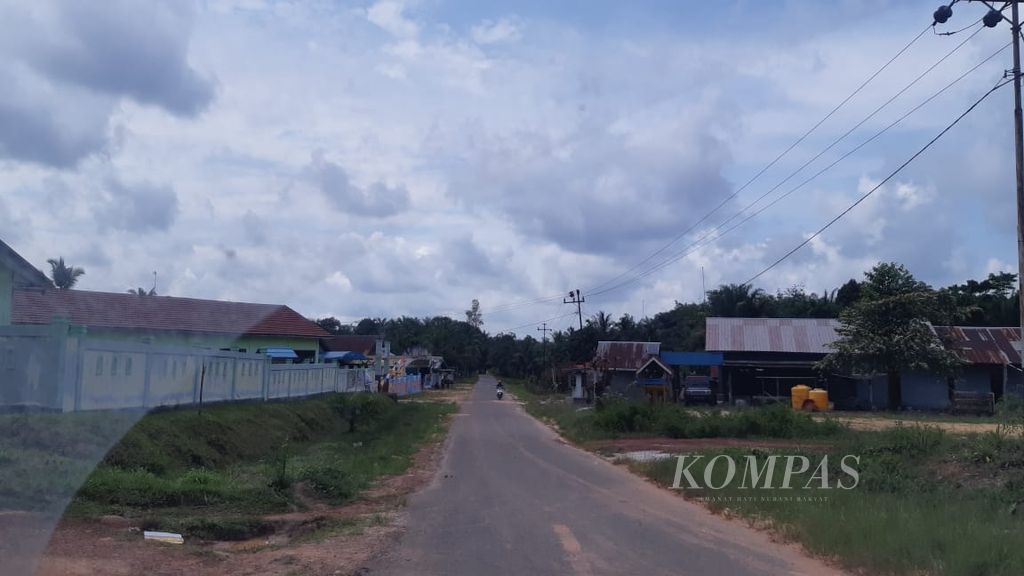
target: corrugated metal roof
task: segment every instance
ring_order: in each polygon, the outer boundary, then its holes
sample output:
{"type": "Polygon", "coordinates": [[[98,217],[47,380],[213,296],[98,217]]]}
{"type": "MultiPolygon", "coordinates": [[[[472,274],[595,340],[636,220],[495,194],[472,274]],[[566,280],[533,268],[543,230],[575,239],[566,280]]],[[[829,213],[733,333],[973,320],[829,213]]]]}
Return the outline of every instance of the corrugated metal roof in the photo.
{"type": "Polygon", "coordinates": [[[13,324],[49,324],[54,315],[69,315],[72,323],[90,327],[213,333],[240,335],[323,337],[329,335],[322,328],[286,306],[159,296],[138,296],[133,294],[86,291],[80,290],[27,289],[13,291],[12,320],[13,324]]]}
{"type": "Polygon", "coordinates": [[[838,320],[832,319],[797,318],[727,318],[711,317],[706,319],[706,350],[718,352],[775,352],[827,354],[833,351],[827,346],[838,338],[836,331],[839,325],[838,320]]]}
{"type": "Polygon", "coordinates": [[[955,352],[962,359],[973,364],[1020,364],[1021,360],[1018,351],[1014,349],[1013,343],[1020,340],[1020,328],[988,327],[952,327],[934,326],[935,332],[943,341],[947,348],[955,352]]]}
{"type": "Polygon", "coordinates": [[[637,370],[645,362],[648,357],[659,355],[660,342],[635,342],[599,341],[594,360],[603,368],[615,370],[637,370]]]}
{"type": "Polygon", "coordinates": [[[267,348],[264,352],[265,355],[271,358],[286,359],[297,359],[298,356],[294,350],[289,348],[267,348]]]}

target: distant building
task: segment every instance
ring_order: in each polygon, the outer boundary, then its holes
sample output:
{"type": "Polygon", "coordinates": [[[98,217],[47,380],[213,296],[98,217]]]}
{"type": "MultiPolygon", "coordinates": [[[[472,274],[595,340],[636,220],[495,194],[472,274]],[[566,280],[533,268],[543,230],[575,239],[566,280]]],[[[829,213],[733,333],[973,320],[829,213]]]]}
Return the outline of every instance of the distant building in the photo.
{"type": "MultiPolygon", "coordinates": [[[[839,320],[832,319],[788,318],[713,318],[706,318],[706,350],[723,354],[721,385],[729,403],[739,399],[752,402],[788,398],[792,386],[799,384],[826,388],[837,408],[850,409],[888,408],[887,380],[885,375],[866,375],[858,377],[821,373],[814,365],[832,351],[830,344],[838,339],[839,320]]],[[[1019,339],[1019,329],[1009,328],[933,327],[936,336],[966,363],[955,379],[923,371],[906,371],[901,376],[903,407],[928,410],[948,409],[954,392],[993,394],[997,400],[1005,393],[1024,393],[1024,376],[1019,369],[1021,358],[1013,343],[1019,339]]]]}
{"type": "Polygon", "coordinates": [[[599,341],[592,366],[602,374],[603,394],[619,394],[634,397],[643,397],[643,391],[635,385],[637,372],[649,358],[658,356],[660,349],[660,342],[633,342],[599,341]]]}
{"type": "Polygon", "coordinates": [[[33,266],[0,239],[0,326],[11,324],[11,319],[13,296],[15,290],[25,288],[53,288],[52,283],[45,274],[33,266]]]}
{"type": "Polygon", "coordinates": [[[322,328],[287,306],[160,296],[140,296],[132,294],[46,288],[22,288],[13,290],[12,307],[12,324],[50,324],[55,316],[64,316],[71,324],[84,326],[90,336],[113,340],[125,340],[173,346],[193,347],[254,353],[265,353],[273,357],[304,361],[314,361],[319,357],[320,339],[329,335],[322,328]]]}

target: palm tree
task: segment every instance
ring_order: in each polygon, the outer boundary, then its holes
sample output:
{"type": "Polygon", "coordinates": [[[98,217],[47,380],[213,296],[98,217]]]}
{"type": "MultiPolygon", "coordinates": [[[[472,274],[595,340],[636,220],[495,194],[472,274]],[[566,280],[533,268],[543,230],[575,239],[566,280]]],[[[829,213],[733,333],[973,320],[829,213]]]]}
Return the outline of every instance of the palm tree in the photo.
{"type": "Polygon", "coordinates": [[[708,292],[707,299],[711,314],[715,316],[732,317],[760,317],[764,310],[767,298],[763,290],[754,288],[748,284],[727,284],[708,292]]]}
{"type": "Polygon", "coordinates": [[[66,265],[62,257],[59,258],[47,260],[51,267],[51,278],[58,289],[71,289],[77,282],[79,277],[86,273],[83,268],[66,265]]]}
{"type": "Polygon", "coordinates": [[[130,289],[126,292],[140,296],[156,296],[157,294],[154,288],[147,290],[143,288],[139,287],[140,288],[130,289]]]}

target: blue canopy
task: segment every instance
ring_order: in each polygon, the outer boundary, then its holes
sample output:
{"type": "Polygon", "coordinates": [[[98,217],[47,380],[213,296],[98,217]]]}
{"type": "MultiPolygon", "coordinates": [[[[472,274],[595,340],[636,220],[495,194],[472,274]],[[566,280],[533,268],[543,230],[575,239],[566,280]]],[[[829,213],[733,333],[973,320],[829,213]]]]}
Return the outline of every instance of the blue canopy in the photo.
{"type": "Polygon", "coordinates": [[[368,359],[364,354],[354,351],[331,351],[322,355],[322,359],[328,361],[352,362],[359,361],[364,361],[368,359]]]}
{"type": "Polygon", "coordinates": [[[719,366],[723,364],[723,354],[714,352],[662,352],[660,355],[661,360],[666,364],[670,366],[719,366]]]}
{"type": "Polygon", "coordinates": [[[273,358],[294,359],[299,358],[295,351],[289,348],[267,348],[264,352],[266,356],[273,358]]]}

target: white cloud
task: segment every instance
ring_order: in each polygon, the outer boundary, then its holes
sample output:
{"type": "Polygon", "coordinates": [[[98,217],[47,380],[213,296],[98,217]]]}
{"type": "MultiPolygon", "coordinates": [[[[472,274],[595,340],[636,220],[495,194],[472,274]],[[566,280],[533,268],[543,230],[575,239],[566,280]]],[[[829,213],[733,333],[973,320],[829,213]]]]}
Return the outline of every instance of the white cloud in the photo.
{"type": "Polygon", "coordinates": [[[400,0],[379,0],[367,9],[366,16],[369,21],[396,37],[403,38],[409,38],[417,36],[418,30],[416,23],[404,15],[405,3],[400,0]]]}
{"type": "MultiPolygon", "coordinates": [[[[298,310],[348,317],[459,312],[479,297],[492,330],[563,314],[562,301],[490,313],[501,304],[598,286],[660,248],[772,159],[913,35],[905,9],[895,5],[873,16],[830,20],[827,29],[763,26],[757,35],[733,35],[730,11],[681,33],[665,11],[646,30],[611,22],[603,29],[555,10],[525,18],[481,11],[470,19],[443,3],[378,2],[362,10],[334,4],[220,0],[212,4],[118,4],[64,35],[57,4],[39,4],[38,13],[13,3],[0,28],[0,52],[10,63],[0,78],[0,235],[37,265],[62,254],[87,266],[82,288],[120,291],[146,283],[156,268],[162,294],[287,303],[298,310]],[[140,70],[135,56],[146,54],[149,33],[164,65],[140,70]],[[104,43],[88,39],[129,24],[135,29],[104,43]],[[61,43],[75,41],[91,49],[78,53],[61,43]]],[[[758,280],[769,291],[799,283],[819,291],[858,276],[877,259],[900,260],[933,285],[1015,261],[1009,145],[1000,92],[925,156],[808,246],[758,280]]],[[[977,85],[965,82],[895,130],[749,223],[622,289],[588,300],[585,311],[651,313],[700,297],[700,267],[709,285],[743,281],[784,253],[901,162],[920,141],[977,96],[977,85]]],[[[736,199],[652,261],[676,253],[782,179],[940,56],[943,39],[927,35],[903,58],[736,199]]],[[[938,87],[925,82],[831,152],[839,155],[938,87]]],[[[940,84],[996,48],[980,34],[941,67],[940,84]]],[[[784,20],[818,8],[810,2],[762,16],[784,20]]],[[[970,79],[1000,73],[1005,63],[993,62],[970,79]]]]}
{"type": "Polygon", "coordinates": [[[502,17],[496,21],[490,20],[485,20],[472,27],[471,31],[471,35],[474,41],[479,44],[493,44],[513,42],[518,40],[522,37],[521,25],[517,20],[509,17],[502,17]]]}

